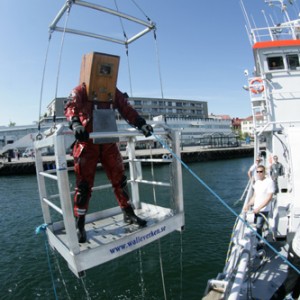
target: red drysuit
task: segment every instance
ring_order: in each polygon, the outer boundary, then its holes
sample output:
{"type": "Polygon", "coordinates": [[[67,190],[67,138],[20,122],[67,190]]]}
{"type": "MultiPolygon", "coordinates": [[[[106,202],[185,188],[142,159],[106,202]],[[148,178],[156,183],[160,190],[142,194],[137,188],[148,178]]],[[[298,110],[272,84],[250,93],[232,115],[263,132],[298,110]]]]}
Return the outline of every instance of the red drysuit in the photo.
{"type": "MultiPolygon", "coordinates": [[[[77,217],[85,215],[87,211],[90,197],[91,197],[91,190],[93,186],[97,163],[101,162],[109,180],[111,181],[116,198],[121,208],[126,208],[130,206],[129,202],[129,196],[127,188],[127,182],[124,170],[123,160],[116,143],[100,144],[94,144],[92,140],[88,139],[87,141],[76,141],[73,150],[75,172],[76,174],[76,187],[74,199],[74,215],[77,217]]],[[[73,89],[70,100],[65,107],[65,115],[70,122],[74,117],[78,118],[85,129],[89,133],[93,131],[93,109],[96,104],[97,109],[111,109],[111,105],[118,110],[122,117],[130,124],[140,129],[146,122],[129,103],[127,98],[117,89],[113,104],[109,103],[88,101],[85,83],[73,89]]]]}

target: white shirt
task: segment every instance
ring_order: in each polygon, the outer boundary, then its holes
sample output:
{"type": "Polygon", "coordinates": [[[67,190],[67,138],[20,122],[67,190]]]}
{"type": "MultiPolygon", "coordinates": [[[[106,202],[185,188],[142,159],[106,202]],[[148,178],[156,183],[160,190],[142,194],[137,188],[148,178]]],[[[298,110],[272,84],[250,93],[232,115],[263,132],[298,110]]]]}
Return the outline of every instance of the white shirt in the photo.
{"type": "MultiPolygon", "coordinates": [[[[274,183],[272,179],[267,177],[262,180],[259,180],[255,181],[254,188],[253,186],[255,193],[255,197],[254,204],[253,208],[255,209],[259,207],[266,199],[270,193],[274,193],[275,189],[274,187],[274,183]]],[[[271,208],[271,200],[266,206],[259,210],[262,212],[269,212],[271,208]]]]}

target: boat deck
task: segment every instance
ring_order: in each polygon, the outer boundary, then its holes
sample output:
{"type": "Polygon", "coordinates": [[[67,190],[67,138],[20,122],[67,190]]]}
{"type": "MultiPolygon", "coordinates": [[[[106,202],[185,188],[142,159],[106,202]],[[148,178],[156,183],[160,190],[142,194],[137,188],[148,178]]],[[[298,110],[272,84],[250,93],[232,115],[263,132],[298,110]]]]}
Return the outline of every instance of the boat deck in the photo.
{"type": "MultiPolygon", "coordinates": [[[[251,292],[251,296],[255,299],[261,300],[270,299],[271,297],[284,280],[286,276],[287,272],[287,265],[280,256],[271,249],[265,245],[263,252],[265,253],[265,256],[261,258],[257,257],[253,263],[253,270],[256,270],[252,275],[250,280],[252,284],[251,292]]],[[[287,249],[283,248],[284,242],[273,242],[269,244],[271,244],[282,256],[287,257],[287,249]]],[[[240,299],[247,299],[247,297],[244,297],[240,299]]],[[[249,283],[249,280],[246,281],[249,283]]]]}

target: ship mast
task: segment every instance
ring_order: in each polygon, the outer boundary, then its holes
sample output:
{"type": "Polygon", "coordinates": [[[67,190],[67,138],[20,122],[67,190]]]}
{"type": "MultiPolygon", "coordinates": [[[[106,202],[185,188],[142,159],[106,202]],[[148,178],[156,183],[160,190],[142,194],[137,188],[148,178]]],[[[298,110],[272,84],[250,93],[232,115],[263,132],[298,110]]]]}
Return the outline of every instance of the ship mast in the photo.
{"type": "MultiPolygon", "coordinates": [[[[273,6],[277,6],[280,8],[281,12],[283,12],[287,21],[287,22],[282,24],[286,25],[290,26],[290,27],[292,34],[293,39],[298,39],[296,38],[295,29],[293,25],[292,27],[292,23],[291,21],[287,10],[287,6],[284,2],[283,0],[264,0],[264,2],[268,4],[271,8],[273,6]]],[[[293,0],[288,0],[288,1],[291,5],[293,4],[293,0]]]]}

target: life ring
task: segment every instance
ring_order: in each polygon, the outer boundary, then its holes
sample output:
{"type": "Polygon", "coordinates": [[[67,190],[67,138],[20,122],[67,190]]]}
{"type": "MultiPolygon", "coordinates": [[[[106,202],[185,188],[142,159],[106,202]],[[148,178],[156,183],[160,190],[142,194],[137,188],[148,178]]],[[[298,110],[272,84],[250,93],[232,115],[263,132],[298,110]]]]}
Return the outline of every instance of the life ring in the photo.
{"type": "Polygon", "coordinates": [[[253,94],[259,94],[263,92],[264,90],[263,80],[260,78],[255,78],[250,81],[250,89],[253,94]]]}

